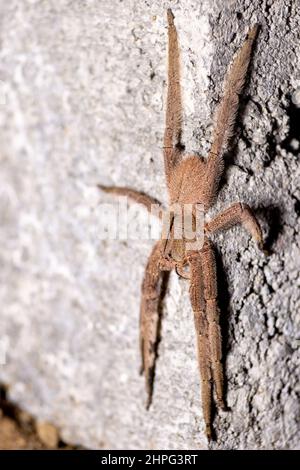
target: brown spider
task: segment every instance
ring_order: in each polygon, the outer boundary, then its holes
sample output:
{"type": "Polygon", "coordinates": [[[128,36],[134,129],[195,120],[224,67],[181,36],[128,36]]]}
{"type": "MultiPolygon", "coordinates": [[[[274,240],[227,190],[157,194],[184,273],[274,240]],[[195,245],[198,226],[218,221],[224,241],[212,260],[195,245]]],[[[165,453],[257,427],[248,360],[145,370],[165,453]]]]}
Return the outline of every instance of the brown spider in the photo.
{"type": "MultiPolygon", "coordinates": [[[[145,375],[148,398],[147,407],[151,405],[160,320],[159,303],[161,298],[164,272],[176,269],[178,274],[190,280],[190,298],[193,310],[198,346],[198,358],[201,378],[202,404],[207,436],[211,440],[211,422],[212,382],[214,386],[218,405],[224,410],[221,334],[219,323],[219,310],[217,304],[217,287],[215,255],[208,235],[237,224],[242,224],[257,242],[260,248],[263,248],[261,228],[248,206],[239,202],[234,204],[205,224],[203,247],[199,250],[189,250],[185,238],[175,239],[172,225],[174,216],[171,220],[167,236],[163,236],[155,245],[148,260],[143,281],[140,317],[140,343],[142,358],[142,371],[145,375]],[[184,270],[189,267],[189,274],[184,270]]],[[[223,98],[218,106],[211,148],[206,159],[191,155],[184,156],[180,143],[182,116],[181,105],[178,40],[172,12],[169,8],[167,12],[168,26],[168,84],[166,122],[164,138],[164,158],[165,172],[171,207],[175,203],[182,207],[186,204],[202,204],[206,212],[212,205],[216,195],[220,178],[224,168],[223,153],[232,135],[239,102],[239,95],[243,88],[253,45],[258,28],[257,24],[250,30],[230,69],[226,78],[223,98]]],[[[109,193],[126,196],[143,205],[150,211],[152,204],[157,202],[149,196],[128,188],[105,187],[100,185],[101,189],[109,193]]],[[[193,211],[193,222],[195,222],[195,211],[193,211]]]]}

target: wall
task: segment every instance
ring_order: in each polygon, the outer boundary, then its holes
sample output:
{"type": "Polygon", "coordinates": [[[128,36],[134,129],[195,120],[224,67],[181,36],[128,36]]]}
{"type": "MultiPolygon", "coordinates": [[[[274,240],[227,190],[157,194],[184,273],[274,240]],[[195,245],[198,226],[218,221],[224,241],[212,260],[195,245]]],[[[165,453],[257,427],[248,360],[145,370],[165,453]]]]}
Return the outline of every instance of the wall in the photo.
{"type": "Polygon", "coordinates": [[[162,157],[162,143],[166,81],[166,7],[172,6],[180,39],[185,122],[183,139],[187,151],[206,155],[210,142],[213,110],[220,95],[225,71],[251,24],[258,21],[261,25],[248,85],[243,96],[235,147],[226,158],[226,171],[213,214],[237,199],[250,204],[257,214],[272,254],[264,258],[244,231],[237,227],[215,238],[218,253],[220,301],[226,361],[227,399],[231,411],[217,413],[214,422],[218,440],[210,447],[228,449],[296,449],[299,445],[299,280],[299,220],[300,202],[299,125],[300,107],[299,44],[299,3],[292,0],[204,2],[190,0],[171,2],[133,0],[125,1],[0,1],[1,154],[0,189],[1,343],[7,354],[0,369],[0,381],[8,385],[10,398],[38,417],[58,425],[66,441],[94,448],[155,448],[176,449],[207,448],[203,426],[193,324],[187,282],[172,274],[165,301],[153,404],[149,412],[145,411],[144,379],[139,376],[138,325],[140,286],[151,240],[100,240],[99,234],[103,215],[100,204],[113,201],[97,189],[97,183],[130,186],[167,202],[162,157]]]}

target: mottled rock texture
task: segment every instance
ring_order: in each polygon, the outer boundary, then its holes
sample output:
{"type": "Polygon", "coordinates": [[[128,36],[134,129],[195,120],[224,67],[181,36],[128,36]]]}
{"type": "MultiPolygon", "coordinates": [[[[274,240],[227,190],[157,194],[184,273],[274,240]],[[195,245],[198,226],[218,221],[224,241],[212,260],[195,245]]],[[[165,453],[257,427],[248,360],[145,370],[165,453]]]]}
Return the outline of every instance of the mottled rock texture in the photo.
{"type": "Polygon", "coordinates": [[[221,92],[225,71],[251,24],[258,21],[261,27],[237,125],[236,140],[226,158],[226,168],[217,203],[211,214],[238,200],[249,203],[256,211],[272,254],[265,258],[241,228],[235,228],[215,238],[219,263],[219,281],[229,412],[216,412],[214,423],[218,440],[210,446],[215,449],[299,449],[299,334],[300,186],[299,139],[300,96],[299,49],[300,14],[299,1],[287,0],[201,1],[91,0],[87,1],[51,0],[0,0],[1,160],[0,172],[0,254],[1,346],[7,352],[0,370],[0,381],[10,386],[10,397],[26,410],[58,427],[65,441],[93,448],[146,448],[185,449],[209,447],[204,436],[192,314],[188,293],[188,283],[172,274],[163,309],[163,319],[153,405],[148,413],[144,408],[144,380],[139,375],[138,323],[140,287],[144,266],[152,244],[150,240],[101,240],[99,234],[103,217],[100,204],[114,201],[97,190],[96,183],[132,186],[167,203],[162,156],[162,142],[166,88],[166,7],[173,7],[181,48],[183,98],[185,113],[183,141],[187,151],[205,155],[209,147],[212,128],[212,114],[221,92]]]}

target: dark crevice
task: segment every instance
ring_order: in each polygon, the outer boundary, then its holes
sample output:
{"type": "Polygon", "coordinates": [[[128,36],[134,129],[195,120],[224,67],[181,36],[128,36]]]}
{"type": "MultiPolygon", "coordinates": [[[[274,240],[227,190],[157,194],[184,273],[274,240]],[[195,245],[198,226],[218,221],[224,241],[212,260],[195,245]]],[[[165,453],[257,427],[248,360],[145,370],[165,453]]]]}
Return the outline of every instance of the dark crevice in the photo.
{"type": "Polygon", "coordinates": [[[300,217],[300,200],[294,196],[292,196],[292,198],[294,201],[294,209],[298,217],[300,217]]]}
{"type": "Polygon", "coordinates": [[[264,277],[264,281],[267,286],[269,290],[270,295],[274,294],[275,291],[271,284],[269,284],[265,276],[264,277]]]}
{"type": "Polygon", "coordinates": [[[265,9],[265,16],[268,17],[270,9],[271,9],[272,3],[273,2],[267,3],[269,2],[266,2],[265,9]]]}
{"type": "Polygon", "coordinates": [[[274,134],[278,127],[277,121],[273,118],[271,131],[267,134],[267,139],[266,137],[267,143],[267,154],[265,159],[263,163],[263,165],[265,168],[269,167],[271,163],[275,160],[277,153],[277,148],[276,150],[277,143],[276,138],[274,134]]]}
{"type": "Polygon", "coordinates": [[[291,144],[293,140],[299,141],[300,118],[300,109],[293,102],[290,95],[288,98],[290,103],[287,109],[287,114],[289,117],[289,133],[285,140],[281,143],[281,147],[294,155],[298,155],[299,151],[298,149],[296,150],[291,144]]]}
{"type": "Polygon", "coordinates": [[[153,80],[154,79],[156,75],[154,70],[153,67],[152,61],[150,59],[149,63],[151,71],[150,74],[150,80],[153,80]]]}
{"type": "Polygon", "coordinates": [[[282,333],[276,326],[274,321],[273,329],[274,331],[272,334],[268,333],[268,340],[270,341],[275,337],[281,336],[282,334],[282,333]]]}
{"type": "Polygon", "coordinates": [[[15,421],[17,421],[18,407],[8,400],[7,395],[7,390],[4,386],[0,386],[0,408],[5,416],[9,417],[10,418],[15,421]]]}
{"type": "Polygon", "coordinates": [[[236,33],[234,32],[233,32],[231,37],[229,43],[233,43],[234,42],[236,37],[236,33]]]}
{"type": "Polygon", "coordinates": [[[182,141],[182,130],[180,130],[178,137],[177,143],[175,145],[176,149],[181,152],[184,152],[185,150],[185,145],[182,141]]]}
{"type": "Polygon", "coordinates": [[[265,329],[266,334],[268,331],[268,316],[264,308],[261,307],[264,305],[264,303],[262,297],[258,292],[257,296],[258,294],[259,301],[261,305],[260,306],[260,310],[262,314],[262,316],[261,316],[265,329]]]}
{"type": "Polygon", "coordinates": [[[277,206],[270,206],[266,207],[260,206],[255,211],[257,215],[262,216],[266,220],[268,228],[268,234],[266,239],[264,243],[264,247],[269,254],[271,254],[274,246],[279,236],[283,230],[283,225],[282,210],[277,206]]]}
{"type": "Polygon", "coordinates": [[[288,30],[291,30],[291,23],[290,19],[292,12],[292,1],[294,0],[290,0],[290,3],[288,5],[288,9],[286,15],[288,30]]]}
{"type": "Polygon", "coordinates": [[[181,143],[183,142],[178,142],[177,144],[176,142],[175,148],[179,150],[180,152],[184,152],[185,150],[185,144],[181,143]]]}
{"type": "Polygon", "coordinates": [[[252,96],[250,96],[249,99],[249,101],[255,105],[257,109],[260,114],[263,114],[263,110],[262,105],[258,102],[254,100],[252,96]]]}
{"type": "Polygon", "coordinates": [[[244,126],[241,126],[241,131],[240,136],[239,136],[241,140],[245,143],[246,148],[248,149],[252,147],[252,145],[245,132],[245,130],[244,126]]]}
{"type": "Polygon", "coordinates": [[[235,166],[241,170],[243,172],[247,174],[247,180],[246,180],[248,183],[249,178],[254,175],[254,173],[252,169],[251,168],[247,168],[239,164],[234,164],[234,166],[235,166]]]}

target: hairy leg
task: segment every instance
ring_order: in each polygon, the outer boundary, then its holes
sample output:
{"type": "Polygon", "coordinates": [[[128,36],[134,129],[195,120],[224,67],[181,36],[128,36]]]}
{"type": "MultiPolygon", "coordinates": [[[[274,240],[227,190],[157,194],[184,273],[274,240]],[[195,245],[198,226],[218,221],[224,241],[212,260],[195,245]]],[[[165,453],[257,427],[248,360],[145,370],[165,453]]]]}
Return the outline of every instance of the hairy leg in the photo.
{"type": "Polygon", "coordinates": [[[221,332],[219,322],[219,309],[217,303],[217,288],[216,265],[214,252],[212,246],[208,241],[206,243],[203,249],[200,253],[202,265],[204,292],[204,297],[206,305],[206,312],[208,323],[208,332],[210,355],[211,364],[218,405],[223,409],[225,408],[223,397],[223,366],[221,361],[222,359],[222,343],[221,332]]]}
{"type": "Polygon", "coordinates": [[[259,248],[263,250],[263,243],[262,232],[259,224],[253,213],[248,205],[240,203],[235,203],[206,224],[205,228],[207,232],[212,233],[222,230],[227,229],[237,224],[241,224],[251,235],[258,244],[259,248]]]}
{"type": "Polygon", "coordinates": [[[158,210],[157,214],[161,219],[163,210],[160,202],[153,198],[143,193],[129,188],[123,187],[118,187],[98,185],[98,188],[107,193],[108,193],[120,196],[124,196],[129,198],[133,201],[142,205],[149,211],[150,213],[153,205],[159,206],[159,210],[158,210]]]}
{"type": "Polygon", "coordinates": [[[196,252],[192,252],[189,256],[190,274],[191,278],[190,283],[190,297],[194,315],[194,319],[197,339],[198,351],[198,359],[200,372],[203,415],[206,427],[206,434],[208,439],[211,440],[211,373],[209,344],[208,333],[208,324],[205,311],[205,303],[203,293],[203,279],[202,264],[200,254],[196,252]]]}
{"type": "Polygon", "coordinates": [[[249,32],[247,37],[243,45],[238,52],[228,73],[225,79],[225,83],[223,97],[217,109],[211,149],[208,157],[206,174],[207,172],[206,184],[203,190],[203,194],[201,200],[204,200],[206,205],[210,206],[216,193],[218,186],[220,177],[223,171],[223,154],[232,135],[239,104],[239,96],[244,86],[245,79],[249,64],[254,41],[256,37],[258,29],[256,24],[249,32]]]}
{"type": "Polygon", "coordinates": [[[167,102],[165,126],[164,141],[164,160],[167,185],[169,186],[172,171],[179,160],[181,153],[177,145],[180,144],[182,119],[182,105],[180,85],[180,75],[179,52],[177,31],[174,22],[174,17],[170,8],[167,12],[168,26],[168,81],[167,102]]]}
{"type": "Polygon", "coordinates": [[[141,372],[145,374],[147,396],[147,409],[150,406],[152,398],[156,356],[157,356],[157,351],[160,317],[159,306],[162,299],[162,288],[168,274],[166,272],[170,266],[164,264],[161,255],[161,242],[159,241],[154,247],[150,255],[146,268],[142,285],[142,293],[140,315],[140,344],[142,360],[142,365],[141,372]]]}

